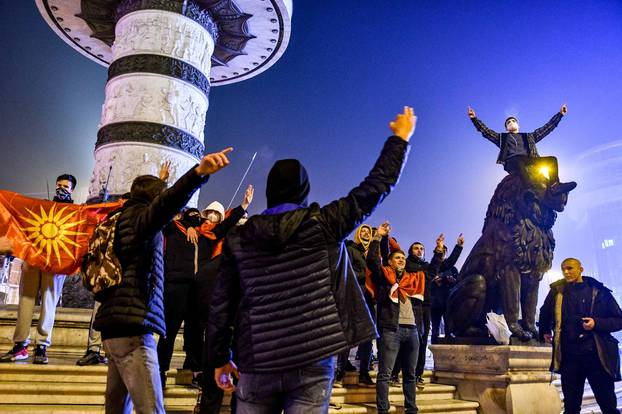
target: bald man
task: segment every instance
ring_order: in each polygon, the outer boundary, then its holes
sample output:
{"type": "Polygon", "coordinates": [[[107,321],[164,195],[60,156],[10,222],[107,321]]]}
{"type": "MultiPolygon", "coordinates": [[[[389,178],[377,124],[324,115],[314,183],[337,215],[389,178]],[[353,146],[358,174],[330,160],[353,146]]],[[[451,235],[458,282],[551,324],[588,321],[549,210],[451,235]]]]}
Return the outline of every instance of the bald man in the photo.
{"type": "Polygon", "coordinates": [[[610,333],[622,330],[622,311],[608,288],[593,278],[582,275],[583,269],[579,260],[574,258],[567,258],[562,263],[561,267],[564,279],[553,283],[540,312],[539,327],[541,340],[554,344],[551,371],[561,373],[562,389],[564,396],[564,413],[580,414],[585,380],[588,380],[603,414],[617,413],[614,381],[621,381],[618,342],[610,333]]]}

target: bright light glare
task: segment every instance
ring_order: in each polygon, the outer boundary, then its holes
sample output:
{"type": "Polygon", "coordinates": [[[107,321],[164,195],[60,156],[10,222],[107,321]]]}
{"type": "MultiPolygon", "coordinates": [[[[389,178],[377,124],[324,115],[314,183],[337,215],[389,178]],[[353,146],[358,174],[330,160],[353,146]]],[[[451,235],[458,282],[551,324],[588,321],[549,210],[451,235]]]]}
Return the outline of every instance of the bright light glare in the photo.
{"type": "Polygon", "coordinates": [[[543,175],[546,179],[550,179],[550,175],[549,172],[550,170],[548,166],[541,166],[538,171],[539,171],[539,173],[543,175]]]}

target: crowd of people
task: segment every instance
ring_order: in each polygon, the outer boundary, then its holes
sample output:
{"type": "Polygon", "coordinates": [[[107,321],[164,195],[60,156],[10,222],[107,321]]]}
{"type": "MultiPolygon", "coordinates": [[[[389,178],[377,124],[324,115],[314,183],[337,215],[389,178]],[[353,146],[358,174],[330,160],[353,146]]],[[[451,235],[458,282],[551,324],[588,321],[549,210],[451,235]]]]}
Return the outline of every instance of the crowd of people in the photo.
{"type": "MultiPolygon", "coordinates": [[[[460,277],[456,265],[465,241],[460,234],[449,256],[443,233],[436,238],[431,259],[427,262],[424,244],[416,240],[405,252],[395,237],[390,223],[364,224],[397,183],[409,152],[409,141],[416,127],[416,116],[408,106],[389,124],[392,132],[368,176],[344,196],[323,206],[308,201],[310,182],[304,166],[296,159],[278,160],[268,174],[266,189],[267,210],[248,218],[246,212],[254,197],[253,186],[247,188],[241,205],[228,211],[217,200],[202,210],[185,207],[195,191],[229,163],[230,148],[206,156],[167,189],[167,167],[158,177],[146,175],[135,178],[121,208],[108,216],[117,216],[114,231],[114,253],[122,270],[122,282],[97,294],[86,353],[77,365],[107,364],[106,413],[164,413],[163,394],[177,336],[183,322],[185,359],[182,368],[193,372],[192,384],[202,389],[199,413],[220,413],[224,392],[234,391],[231,406],[236,413],[327,413],[332,387],[343,386],[345,372],[356,370],[350,355],[357,348],[358,386],[375,387],[378,413],[389,413],[389,385],[402,385],[405,413],[417,413],[416,391],[424,387],[423,372],[430,329],[432,343],[439,343],[447,296],[460,277]],[[377,349],[377,377],[373,380],[374,341],[377,349]]],[[[541,337],[556,342],[552,369],[561,373],[567,413],[579,412],[584,379],[588,379],[604,412],[616,412],[613,380],[620,380],[618,350],[613,351],[611,332],[622,329],[622,312],[608,290],[592,278],[582,278],[579,260],[566,259],[562,265],[565,279],[553,285],[544,305],[540,321],[541,337]]],[[[36,295],[42,296],[33,363],[46,364],[58,298],[64,277],[26,267],[20,287],[20,302],[12,349],[0,357],[2,363],[28,359],[29,335],[36,295]]],[[[470,107],[468,114],[482,134],[501,148],[500,159],[510,174],[517,172],[525,157],[536,157],[535,143],[551,131],[566,112],[565,106],[538,134],[518,134],[518,121],[514,118],[506,120],[507,133],[498,134],[484,126],[470,107]]],[[[55,201],[69,203],[77,180],[69,174],[58,177],[55,201]]],[[[1,237],[0,250],[10,252],[11,240],[1,237]]]]}

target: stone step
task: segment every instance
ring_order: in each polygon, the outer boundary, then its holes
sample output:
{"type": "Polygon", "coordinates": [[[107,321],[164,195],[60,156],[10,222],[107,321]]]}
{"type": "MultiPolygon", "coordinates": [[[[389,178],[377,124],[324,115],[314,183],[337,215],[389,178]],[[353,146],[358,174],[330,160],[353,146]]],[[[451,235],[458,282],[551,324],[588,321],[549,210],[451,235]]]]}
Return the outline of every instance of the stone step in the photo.
{"type": "MultiPolygon", "coordinates": [[[[342,404],[346,403],[351,404],[371,403],[376,401],[376,392],[375,388],[350,387],[344,388],[333,388],[331,399],[332,402],[342,404]]],[[[452,399],[455,393],[455,387],[450,385],[434,384],[427,383],[423,389],[417,389],[417,401],[441,400],[452,399]]],[[[400,387],[389,387],[389,397],[391,401],[402,402],[404,398],[402,388],[400,387]]]]}

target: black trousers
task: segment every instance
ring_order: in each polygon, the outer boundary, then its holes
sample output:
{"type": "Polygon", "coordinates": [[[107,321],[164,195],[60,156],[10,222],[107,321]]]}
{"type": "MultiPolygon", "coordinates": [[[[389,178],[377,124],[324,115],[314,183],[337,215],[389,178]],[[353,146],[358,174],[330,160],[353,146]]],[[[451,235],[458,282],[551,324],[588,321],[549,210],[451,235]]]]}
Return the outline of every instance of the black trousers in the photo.
{"type": "Polygon", "coordinates": [[[437,343],[438,338],[440,333],[440,327],[441,319],[445,319],[444,315],[445,311],[445,307],[431,307],[431,326],[432,324],[431,333],[431,343],[433,344],[437,343]]]}
{"type": "Polygon", "coordinates": [[[430,333],[431,314],[431,310],[430,306],[425,306],[425,304],[422,308],[422,313],[423,325],[420,329],[421,334],[420,339],[419,353],[415,373],[416,376],[422,376],[424,371],[429,333],[430,333]]]}
{"type": "Polygon", "coordinates": [[[616,407],[617,402],[614,387],[614,379],[603,368],[596,352],[582,356],[573,355],[562,355],[561,376],[562,389],[564,397],[564,414],[579,414],[581,409],[581,405],[584,392],[585,379],[587,379],[594,394],[596,400],[603,414],[616,414],[620,413],[616,407]]]}
{"type": "Polygon", "coordinates": [[[160,371],[164,372],[170,369],[170,364],[174,349],[175,339],[180,329],[182,322],[184,322],[184,349],[186,353],[186,357],[183,368],[197,372],[201,371],[202,335],[202,331],[200,327],[196,302],[195,284],[190,281],[186,283],[169,283],[165,284],[164,293],[164,306],[165,320],[167,333],[166,337],[160,337],[157,348],[160,371]]]}

